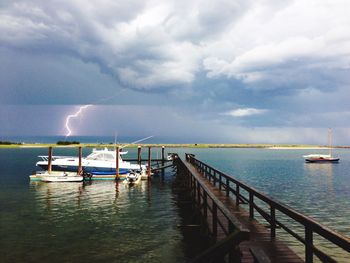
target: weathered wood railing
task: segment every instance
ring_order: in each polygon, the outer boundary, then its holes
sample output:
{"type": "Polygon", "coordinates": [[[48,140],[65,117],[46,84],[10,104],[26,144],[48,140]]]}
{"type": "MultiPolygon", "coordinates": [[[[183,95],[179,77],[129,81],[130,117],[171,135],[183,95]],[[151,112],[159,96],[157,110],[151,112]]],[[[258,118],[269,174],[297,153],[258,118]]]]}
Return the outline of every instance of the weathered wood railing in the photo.
{"type": "Polygon", "coordinates": [[[257,211],[269,224],[271,231],[271,238],[276,238],[276,227],[280,227],[303,244],[305,247],[305,262],[313,262],[314,253],[322,262],[337,262],[335,260],[315,246],[313,242],[313,234],[315,233],[327,240],[331,243],[343,249],[348,252],[350,252],[350,239],[334,231],[310,218],[275,200],[259,192],[253,188],[214,168],[209,165],[204,163],[197,159],[191,154],[186,154],[186,160],[196,167],[198,171],[202,173],[213,185],[218,187],[220,190],[225,191],[227,196],[234,196],[237,207],[242,203],[247,203],[249,206],[249,214],[251,218],[254,218],[254,212],[257,211]],[[305,236],[303,237],[281,222],[276,217],[276,211],[278,211],[302,225],[304,229],[305,236]],[[265,203],[269,207],[269,211],[265,211],[262,207],[257,205],[253,200],[257,199],[265,203]],[[247,192],[249,197],[247,197],[241,194],[241,189],[243,189],[247,192]]]}
{"type": "Polygon", "coordinates": [[[178,170],[178,174],[186,175],[186,183],[189,189],[191,189],[191,195],[201,213],[206,221],[209,217],[209,213],[211,214],[210,226],[207,227],[211,232],[212,239],[216,240],[220,229],[224,234],[224,238],[220,240],[214,245],[196,257],[196,259],[192,262],[214,262],[220,257],[225,257],[227,254],[230,262],[237,259],[239,253],[238,248],[239,243],[249,238],[249,232],[236,219],[226,207],[197,177],[188,170],[182,160],[176,156],[175,161],[178,170]],[[235,252],[233,248],[236,248],[235,252]]]}

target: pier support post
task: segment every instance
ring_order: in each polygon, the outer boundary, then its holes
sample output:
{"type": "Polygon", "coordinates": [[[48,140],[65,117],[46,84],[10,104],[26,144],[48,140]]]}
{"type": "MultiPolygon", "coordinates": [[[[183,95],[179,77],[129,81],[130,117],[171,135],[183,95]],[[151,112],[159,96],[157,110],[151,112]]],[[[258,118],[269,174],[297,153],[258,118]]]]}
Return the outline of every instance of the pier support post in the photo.
{"type": "Polygon", "coordinates": [[[216,178],[216,173],[214,170],[213,175],[211,173],[212,169],[209,169],[209,176],[213,176],[213,185],[216,186],[217,176],[216,178]]]}
{"type": "Polygon", "coordinates": [[[275,207],[271,206],[270,208],[271,224],[270,222],[271,228],[271,239],[274,239],[276,236],[276,222],[275,207]]]}
{"type": "Polygon", "coordinates": [[[147,174],[150,179],[151,173],[151,148],[149,145],[148,150],[148,163],[147,174]]]}
{"type": "Polygon", "coordinates": [[[52,171],[52,146],[50,146],[48,150],[48,166],[47,170],[48,168],[48,173],[51,173],[52,171]]]}
{"type": "Polygon", "coordinates": [[[197,180],[197,201],[199,209],[200,211],[201,203],[201,195],[200,184],[197,180]]]}
{"type": "Polygon", "coordinates": [[[162,166],[164,166],[165,156],[165,146],[162,146],[161,159],[162,157],[162,166]]]}
{"type": "Polygon", "coordinates": [[[305,228],[305,262],[308,263],[312,263],[313,261],[313,233],[311,228],[307,226],[305,228]]]}
{"type": "Polygon", "coordinates": [[[226,196],[229,197],[230,190],[229,187],[230,187],[229,180],[230,179],[226,178],[226,196]]]}
{"type": "MultiPolygon", "coordinates": [[[[229,258],[228,262],[231,263],[237,262],[241,262],[241,260],[237,260],[241,258],[240,253],[240,252],[238,247],[235,247],[233,251],[233,249],[230,250],[228,258],[229,258]]],[[[229,234],[232,234],[234,231],[234,226],[230,220],[228,223],[228,230],[229,234]]]]}
{"type": "Polygon", "coordinates": [[[118,180],[119,178],[119,157],[120,151],[119,153],[119,148],[117,145],[116,150],[116,172],[115,176],[116,178],[114,179],[118,180]]]}
{"type": "Polygon", "coordinates": [[[249,196],[249,215],[252,220],[254,217],[254,196],[250,191],[249,196]]]}
{"type": "Polygon", "coordinates": [[[77,174],[80,175],[81,175],[83,171],[82,170],[82,148],[80,145],[78,149],[78,154],[79,158],[78,165],[77,174]]]}
{"type": "Polygon", "coordinates": [[[138,164],[141,165],[141,146],[138,146],[138,151],[137,156],[138,164]]]}
{"type": "Polygon", "coordinates": [[[212,205],[212,226],[213,234],[212,232],[214,240],[218,239],[217,238],[217,224],[218,226],[217,221],[217,204],[213,202],[212,205]]]}
{"type": "MultiPolygon", "coordinates": [[[[163,168],[165,164],[165,146],[162,146],[161,159],[162,157],[162,166],[163,168]]],[[[161,179],[164,180],[165,171],[164,167],[163,169],[161,169],[161,179]]]]}
{"type": "Polygon", "coordinates": [[[240,198],[240,188],[238,184],[236,184],[236,206],[238,207],[239,206],[240,198]]]}
{"type": "Polygon", "coordinates": [[[208,207],[207,198],[207,192],[205,191],[203,191],[203,196],[204,194],[203,199],[203,206],[204,212],[203,210],[203,215],[205,219],[206,222],[207,220],[207,213],[208,209],[207,205],[208,207]]]}

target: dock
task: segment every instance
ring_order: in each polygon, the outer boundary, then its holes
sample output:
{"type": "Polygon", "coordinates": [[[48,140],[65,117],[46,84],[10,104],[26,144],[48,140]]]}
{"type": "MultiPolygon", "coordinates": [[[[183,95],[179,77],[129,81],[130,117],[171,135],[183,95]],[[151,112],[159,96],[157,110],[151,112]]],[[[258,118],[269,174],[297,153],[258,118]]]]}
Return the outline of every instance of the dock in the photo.
{"type": "MultiPolygon", "coordinates": [[[[141,174],[142,181],[148,179],[152,174],[156,172],[161,172],[164,176],[164,169],[168,168],[173,166],[173,160],[165,157],[165,148],[163,145],[161,148],[161,158],[153,158],[152,160],[151,149],[152,147],[148,146],[148,154],[147,158],[142,158],[141,153],[142,147],[138,145],[137,157],[136,159],[128,158],[123,161],[138,163],[139,165],[147,163],[147,170],[145,174],[141,174]]],[[[112,171],[102,175],[96,176],[92,174],[85,174],[82,164],[82,146],[78,146],[78,164],[76,168],[76,174],[84,177],[84,180],[88,179],[89,180],[124,180],[127,174],[120,173],[119,168],[119,158],[116,158],[115,163],[115,167],[114,172],[112,171]]],[[[52,164],[53,159],[57,156],[53,156],[53,148],[51,145],[48,149],[48,156],[43,156],[48,163],[46,174],[53,174],[57,171],[53,171],[52,164]]],[[[44,171],[33,171],[33,173],[29,176],[31,181],[41,181],[41,177],[44,171]]],[[[119,156],[121,148],[118,146],[115,147],[116,156],[119,156]]],[[[75,172],[69,171],[69,174],[73,174],[75,172]]]]}

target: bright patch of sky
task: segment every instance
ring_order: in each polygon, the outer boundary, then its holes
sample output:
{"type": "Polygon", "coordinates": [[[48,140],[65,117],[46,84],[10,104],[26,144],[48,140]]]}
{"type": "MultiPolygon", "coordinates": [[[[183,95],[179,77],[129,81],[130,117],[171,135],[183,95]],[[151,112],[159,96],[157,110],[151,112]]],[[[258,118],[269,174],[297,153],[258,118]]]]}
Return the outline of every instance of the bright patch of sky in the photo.
{"type": "Polygon", "coordinates": [[[267,111],[263,109],[247,108],[241,108],[233,110],[223,113],[225,115],[236,117],[243,117],[253,115],[262,114],[267,111]]]}
{"type": "Polygon", "coordinates": [[[198,133],[198,139],[214,142],[218,139],[226,142],[325,143],[328,126],[333,128],[334,142],[340,144],[350,144],[350,126],[347,121],[350,110],[350,43],[350,2],[346,0],[290,0],[286,1],[266,0],[233,0],[202,1],[168,0],[164,1],[146,0],[103,0],[81,1],[4,0],[0,4],[0,135],[51,134],[64,134],[65,116],[74,112],[78,105],[99,104],[86,112],[87,117],[76,123],[72,131],[75,135],[109,135],[119,130],[126,134],[145,136],[153,134],[188,137],[198,133]],[[20,129],[24,123],[37,123],[40,111],[40,125],[28,125],[20,129]]]}

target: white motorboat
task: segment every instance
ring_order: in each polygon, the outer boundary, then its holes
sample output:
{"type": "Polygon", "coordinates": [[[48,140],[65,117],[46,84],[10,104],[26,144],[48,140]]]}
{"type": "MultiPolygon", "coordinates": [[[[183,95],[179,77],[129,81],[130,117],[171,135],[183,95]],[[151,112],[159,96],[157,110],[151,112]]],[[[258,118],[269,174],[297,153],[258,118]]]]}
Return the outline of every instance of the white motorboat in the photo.
{"type": "Polygon", "coordinates": [[[50,172],[50,173],[46,171],[44,172],[40,172],[30,176],[30,178],[44,182],[81,182],[84,180],[83,176],[77,175],[77,173],[71,172],[56,172],[58,171],[50,172]]]}
{"type": "MultiPolygon", "coordinates": [[[[86,157],[82,159],[82,168],[85,173],[89,173],[96,177],[97,176],[116,175],[116,151],[105,149],[93,149],[92,153],[86,157]]],[[[52,156],[52,170],[55,171],[78,172],[79,157],[64,156],[52,156]]],[[[127,154],[127,152],[119,152],[119,174],[123,175],[128,173],[132,170],[140,170],[142,174],[146,173],[146,165],[133,164],[129,162],[122,160],[121,155],[127,154]]],[[[49,169],[48,168],[48,156],[39,156],[42,160],[35,164],[45,170],[49,169]]]]}
{"type": "Polygon", "coordinates": [[[41,178],[42,183],[43,182],[82,182],[84,178],[81,176],[45,176],[41,178]]]}

